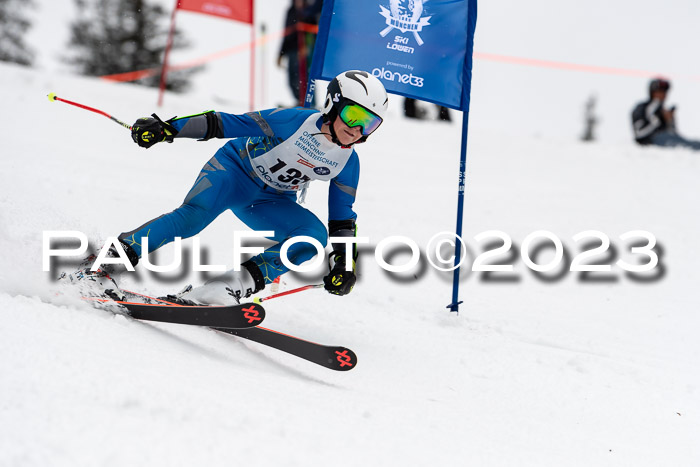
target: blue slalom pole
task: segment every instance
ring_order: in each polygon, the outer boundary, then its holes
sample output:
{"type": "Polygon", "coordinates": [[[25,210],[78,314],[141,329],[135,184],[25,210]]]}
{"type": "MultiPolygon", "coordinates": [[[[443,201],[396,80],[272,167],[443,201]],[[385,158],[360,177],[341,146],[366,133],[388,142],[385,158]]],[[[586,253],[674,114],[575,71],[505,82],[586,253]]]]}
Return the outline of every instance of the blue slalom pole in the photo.
{"type": "Polygon", "coordinates": [[[468,133],[469,110],[463,111],[462,132],[462,142],[460,159],[459,176],[456,231],[455,254],[454,266],[456,268],[453,273],[453,284],[452,303],[446,307],[452,312],[459,312],[459,305],[464,302],[459,301],[459,292],[460,270],[458,266],[461,260],[461,249],[462,251],[461,239],[463,223],[464,197],[466,178],[467,137],[468,133]]]}

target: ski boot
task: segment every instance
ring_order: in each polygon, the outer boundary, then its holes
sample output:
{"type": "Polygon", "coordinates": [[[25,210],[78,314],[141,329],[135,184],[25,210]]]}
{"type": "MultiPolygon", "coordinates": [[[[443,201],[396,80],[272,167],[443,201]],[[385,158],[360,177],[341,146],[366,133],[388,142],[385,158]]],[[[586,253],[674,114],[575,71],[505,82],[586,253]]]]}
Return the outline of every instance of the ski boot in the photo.
{"type": "Polygon", "coordinates": [[[231,270],[221,275],[209,280],[203,286],[195,287],[189,285],[176,294],[158,298],[159,299],[185,306],[228,306],[240,304],[241,299],[251,296],[264,288],[265,282],[261,271],[255,263],[248,261],[243,263],[240,271],[231,270]]]}
{"type": "MultiPolygon", "coordinates": [[[[58,279],[61,282],[77,286],[80,292],[83,297],[100,298],[110,298],[116,301],[124,301],[126,297],[117,284],[111,275],[122,271],[116,271],[121,267],[118,265],[104,265],[95,271],[90,270],[97,258],[97,254],[91,254],[80,263],[77,270],[71,273],[62,272],[58,279]]],[[[127,244],[120,241],[121,245],[127,254],[129,260],[134,267],[138,262],[138,256],[134,250],[127,244]]],[[[120,257],[112,246],[109,251],[107,257],[114,258],[120,257]]]]}

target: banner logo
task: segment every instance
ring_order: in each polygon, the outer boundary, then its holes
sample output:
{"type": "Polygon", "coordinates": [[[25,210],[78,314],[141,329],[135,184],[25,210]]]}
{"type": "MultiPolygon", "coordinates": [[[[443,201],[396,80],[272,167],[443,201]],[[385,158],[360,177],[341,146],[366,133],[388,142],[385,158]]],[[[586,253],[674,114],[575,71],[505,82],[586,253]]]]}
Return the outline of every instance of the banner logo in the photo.
{"type": "Polygon", "coordinates": [[[422,31],[423,27],[430,25],[429,21],[432,16],[422,17],[424,0],[390,0],[390,10],[387,10],[384,6],[380,5],[381,10],[379,14],[385,18],[387,27],[379,33],[383,38],[394,29],[397,29],[403,33],[412,32],[418,44],[423,45],[423,41],[418,33],[422,31]]]}
{"type": "Polygon", "coordinates": [[[406,74],[398,72],[393,72],[382,67],[383,68],[374,68],[372,71],[372,75],[377,77],[380,79],[393,82],[395,81],[399,83],[421,88],[424,84],[424,78],[419,76],[413,75],[412,73],[406,74]]]}

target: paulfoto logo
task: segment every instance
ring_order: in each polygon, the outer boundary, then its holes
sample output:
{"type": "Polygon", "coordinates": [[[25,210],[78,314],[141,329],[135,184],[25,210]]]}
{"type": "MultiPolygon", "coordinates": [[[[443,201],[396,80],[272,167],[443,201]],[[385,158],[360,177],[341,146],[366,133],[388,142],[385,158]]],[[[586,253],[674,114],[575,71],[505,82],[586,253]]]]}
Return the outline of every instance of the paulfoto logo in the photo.
{"type": "Polygon", "coordinates": [[[403,33],[412,32],[416,41],[420,47],[424,43],[419,34],[425,26],[430,25],[429,21],[432,16],[422,17],[424,0],[390,0],[390,10],[387,10],[384,6],[380,5],[381,10],[379,14],[385,18],[387,27],[380,32],[381,37],[386,37],[394,28],[403,33]]]}
{"type": "MultiPolygon", "coordinates": [[[[438,232],[428,242],[423,252],[417,242],[406,236],[389,236],[373,245],[368,237],[329,237],[328,242],[332,244],[344,244],[346,254],[351,254],[354,247],[364,243],[373,252],[375,263],[389,273],[407,273],[423,267],[419,264],[425,260],[437,271],[448,272],[461,268],[490,275],[494,273],[517,274],[516,263],[520,263],[535,274],[549,282],[563,278],[568,271],[585,275],[581,280],[617,279],[616,273],[625,273],[631,280],[652,281],[661,279],[664,275],[663,250],[652,233],[644,230],[627,231],[618,236],[619,244],[615,246],[607,234],[596,230],[585,230],[571,237],[576,246],[567,245],[553,232],[542,230],[533,231],[520,242],[514,242],[509,234],[497,230],[489,230],[473,236],[477,245],[450,232],[438,232]],[[398,250],[410,251],[409,258],[395,259],[398,250]],[[603,273],[602,277],[590,277],[590,273],[603,273]],[[454,253],[458,245],[460,253],[458,259],[454,253]]],[[[319,271],[325,264],[325,248],[318,240],[307,236],[298,236],[286,240],[280,247],[280,260],[289,270],[302,273],[319,271]],[[307,243],[316,249],[315,259],[300,265],[292,263],[288,257],[288,248],[297,243],[307,243]]],[[[43,236],[42,266],[45,273],[51,270],[52,258],[63,257],[83,258],[88,250],[88,237],[80,231],[44,231],[43,236]],[[74,245],[77,239],[79,247],[55,246],[55,241],[69,241],[74,245]]],[[[274,237],[274,231],[234,231],[231,248],[235,272],[239,270],[243,254],[257,255],[265,251],[262,247],[242,245],[244,239],[274,237]]],[[[129,271],[135,271],[117,237],[110,237],[95,258],[90,270],[96,271],[104,264],[121,264],[129,271]],[[119,256],[109,255],[110,248],[119,256]]],[[[139,266],[156,273],[180,271],[182,264],[182,239],[178,236],[174,240],[175,256],[170,265],[154,265],[145,254],[139,262],[139,266]]],[[[223,265],[203,264],[199,238],[192,239],[192,270],[196,272],[224,272],[227,268],[223,265]]],[[[148,252],[148,237],[142,237],[142,248],[148,252]]],[[[350,270],[352,261],[345,266],[350,270]]]]}

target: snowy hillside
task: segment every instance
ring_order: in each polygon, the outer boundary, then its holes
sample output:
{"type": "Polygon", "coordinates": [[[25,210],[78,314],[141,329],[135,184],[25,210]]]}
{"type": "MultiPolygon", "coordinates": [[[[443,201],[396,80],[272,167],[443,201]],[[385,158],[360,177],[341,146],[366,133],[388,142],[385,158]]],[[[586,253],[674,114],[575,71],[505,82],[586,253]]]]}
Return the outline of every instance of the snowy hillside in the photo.
{"type": "MultiPolygon", "coordinates": [[[[42,231],[83,230],[95,244],[178,206],[202,167],[223,141],[179,141],[144,150],[133,144],[127,131],[105,118],[46,98],[49,92],[106,110],[126,122],[156,111],[164,118],[213,108],[234,113],[248,111],[245,98],[217,104],[215,92],[199,86],[188,95],[168,95],[163,109],[155,109],[156,91],[135,86],[0,64],[1,142],[0,245],[0,466],[226,466],[472,465],[477,466],[692,466],[700,464],[700,372],[697,252],[700,157],[689,151],[635,147],[626,137],[611,137],[594,144],[577,143],[569,122],[551,120],[550,107],[521,118],[551,122],[542,134],[504,125],[496,117],[511,110],[492,84],[504,79],[493,64],[475,75],[474,128],[470,134],[464,236],[469,243],[470,264],[494,237],[478,242],[473,236],[496,229],[512,237],[514,248],[494,261],[515,265],[512,273],[463,272],[460,314],[449,313],[451,274],[437,272],[424,258],[428,241],[435,233],[454,230],[460,126],[432,121],[414,122],[399,116],[401,98],[393,97],[389,119],[359,152],[363,165],[356,207],[360,233],[372,240],[361,254],[359,282],[352,294],[339,298],[316,289],[268,302],[265,326],[324,344],[345,345],[358,353],[358,368],[338,374],[260,345],[201,328],[137,322],[55,294],[54,273],[42,273],[42,231]],[[374,260],[374,245],[392,235],[408,236],[420,245],[423,260],[413,272],[397,275],[382,270],[374,260]],[[519,252],[528,234],[547,229],[562,241],[566,255],[563,265],[539,276],[526,266],[519,252]],[[583,276],[566,268],[587,241],[574,242],[575,234],[596,229],[609,237],[614,255],[598,254],[589,263],[612,264],[612,271],[583,276]],[[649,273],[627,274],[614,264],[619,258],[634,265],[646,262],[620,234],[642,230],[653,233],[659,244],[660,264],[649,273]]],[[[227,212],[199,236],[213,263],[231,265],[232,231],[247,228],[227,212]]],[[[198,274],[186,273],[164,279],[143,271],[120,278],[125,288],[158,295],[203,280],[198,274]]],[[[628,110],[645,81],[610,78],[612,108],[628,110]]],[[[307,206],[325,220],[326,185],[317,182],[309,191],[307,206]]],[[[297,276],[283,277],[285,290],[319,278],[297,276]]],[[[229,74],[229,86],[247,90],[245,79],[229,74]]],[[[510,68],[511,79],[532,78],[531,71],[510,68]]],[[[554,255],[544,248],[534,261],[545,265],[554,255]]],[[[157,259],[165,265],[174,253],[167,245],[157,259]]],[[[285,98],[279,84],[269,100],[285,98]]],[[[409,259],[404,250],[393,259],[397,264],[409,259]]]]}

